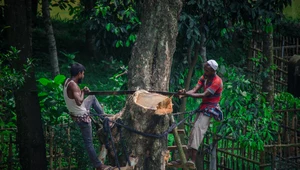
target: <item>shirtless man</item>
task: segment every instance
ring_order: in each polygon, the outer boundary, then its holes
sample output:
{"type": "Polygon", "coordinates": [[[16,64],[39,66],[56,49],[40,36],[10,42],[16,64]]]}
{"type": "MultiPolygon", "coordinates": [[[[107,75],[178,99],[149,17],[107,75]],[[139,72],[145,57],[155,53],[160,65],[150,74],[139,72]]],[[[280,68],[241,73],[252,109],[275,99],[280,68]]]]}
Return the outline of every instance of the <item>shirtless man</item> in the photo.
{"type": "Polygon", "coordinates": [[[70,115],[74,121],[79,127],[81,131],[84,142],[85,147],[87,151],[91,162],[94,168],[101,170],[107,169],[110,167],[101,163],[101,162],[98,158],[94,148],[93,142],[92,131],[91,119],[89,115],[90,110],[91,106],[98,114],[104,114],[103,110],[97,99],[94,95],[90,95],[84,99],[84,95],[91,91],[86,87],[80,89],[78,85],[84,77],[85,67],[79,63],[75,63],[70,67],[71,78],[66,79],[63,91],[66,104],[67,108],[69,111],[70,115]]]}

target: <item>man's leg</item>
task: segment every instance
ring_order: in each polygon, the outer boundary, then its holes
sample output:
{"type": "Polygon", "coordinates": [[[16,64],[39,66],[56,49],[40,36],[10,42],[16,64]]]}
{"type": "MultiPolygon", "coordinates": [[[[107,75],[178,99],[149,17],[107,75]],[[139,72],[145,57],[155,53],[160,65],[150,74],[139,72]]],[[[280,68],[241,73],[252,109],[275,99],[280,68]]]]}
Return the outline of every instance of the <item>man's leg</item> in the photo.
{"type": "Polygon", "coordinates": [[[77,123],[80,128],[84,142],[85,147],[88,153],[89,158],[93,165],[93,167],[97,168],[101,166],[101,163],[98,158],[94,148],[92,134],[92,128],[91,123],[83,122],[79,122],[77,123]]]}
{"type": "Polygon", "coordinates": [[[189,157],[193,160],[191,161],[195,162],[196,156],[197,151],[199,147],[203,140],[205,134],[207,130],[210,123],[210,120],[211,118],[200,113],[200,114],[196,120],[192,129],[189,139],[188,143],[189,153],[189,157]]]}
{"type": "Polygon", "coordinates": [[[94,95],[90,95],[83,100],[85,101],[83,101],[86,108],[86,109],[90,110],[90,108],[92,108],[99,114],[103,114],[104,112],[99,102],[95,96],[94,95]]]}

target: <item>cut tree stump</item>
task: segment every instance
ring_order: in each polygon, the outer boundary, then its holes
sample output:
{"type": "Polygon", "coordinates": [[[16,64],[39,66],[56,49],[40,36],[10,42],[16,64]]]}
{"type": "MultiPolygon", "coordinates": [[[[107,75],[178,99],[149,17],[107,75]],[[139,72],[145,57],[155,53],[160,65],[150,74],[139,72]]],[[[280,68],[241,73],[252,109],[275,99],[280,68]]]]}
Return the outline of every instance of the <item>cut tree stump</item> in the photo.
{"type": "MultiPolygon", "coordinates": [[[[139,170],[148,169],[157,169],[158,165],[160,170],[164,170],[167,162],[166,159],[168,151],[167,146],[168,139],[167,138],[167,134],[160,138],[146,136],[133,132],[137,131],[146,135],[149,134],[157,136],[167,131],[170,125],[170,119],[169,115],[173,112],[172,103],[172,98],[163,95],[142,90],[138,90],[133,95],[129,96],[123,109],[118,113],[113,116],[113,120],[122,119],[123,124],[134,131],[122,128],[123,136],[122,140],[119,137],[116,125],[112,129],[113,140],[117,153],[123,153],[119,157],[120,166],[125,166],[126,162],[120,139],[125,144],[126,151],[129,156],[139,158],[134,168],[139,170]]],[[[114,154],[111,148],[108,151],[109,162],[113,163],[114,159],[114,154]]],[[[103,140],[104,136],[100,133],[99,137],[103,140]]]]}
{"type": "MultiPolygon", "coordinates": [[[[121,119],[124,125],[130,128],[145,134],[159,135],[167,131],[170,125],[170,119],[169,114],[173,113],[172,98],[163,95],[142,90],[138,90],[132,95],[128,97],[124,108],[118,113],[112,116],[112,120],[121,119]]],[[[168,155],[168,151],[167,147],[168,143],[167,134],[161,138],[149,137],[138,134],[133,131],[123,128],[122,127],[123,138],[120,139],[117,126],[113,126],[111,130],[116,151],[120,153],[118,159],[121,166],[125,166],[126,164],[125,154],[122,148],[122,139],[127,150],[128,156],[136,158],[135,169],[143,170],[144,169],[156,169],[159,165],[159,169],[164,170],[167,162],[165,159],[168,155]]],[[[107,159],[111,166],[115,166],[115,156],[110,142],[110,147],[107,152],[107,159]]],[[[103,130],[99,131],[100,142],[105,143],[105,137],[103,130]]],[[[101,157],[102,160],[106,158],[101,157]]]]}
{"type": "MultiPolygon", "coordinates": [[[[150,93],[144,90],[139,90],[130,97],[127,101],[124,112],[121,118],[126,125],[140,132],[147,134],[161,134],[165,132],[170,125],[170,117],[167,115],[172,113],[173,111],[171,98],[160,94],[154,93],[150,93]]],[[[165,158],[167,151],[167,135],[161,138],[155,138],[143,136],[127,130],[124,133],[129,153],[139,158],[136,168],[141,170],[146,169],[157,169],[157,167],[161,167],[158,169],[164,170],[166,163],[165,158]]]]}

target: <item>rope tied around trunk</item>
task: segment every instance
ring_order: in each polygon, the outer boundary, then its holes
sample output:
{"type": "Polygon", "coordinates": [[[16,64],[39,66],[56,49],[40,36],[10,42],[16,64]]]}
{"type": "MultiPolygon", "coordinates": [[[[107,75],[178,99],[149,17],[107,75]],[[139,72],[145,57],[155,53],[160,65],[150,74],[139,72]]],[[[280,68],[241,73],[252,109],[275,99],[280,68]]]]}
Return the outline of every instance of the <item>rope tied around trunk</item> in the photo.
{"type": "Polygon", "coordinates": [[[112,144],[112,148],[115,156],[115,161],[118,168],[120,170],[120,165],[118,159],[117,153],[115,148],[111,132],[111,129],[109,125],[109,122],[112,122],[117,125],[119,136],[120,134],[120,139],[123,151],[125,154],[126,160],[131,167],[131,163],[129,159],[128,153],[126,149],[122,132],[122,128],[123,128],[131,132],[141,135],[145,137],[157,138],[158,139],[162,138],[166,136],[175,128],[184,122],[193,115],[199,111],[197,108],[196,110],[184,112],[173,113],[174,116],[182,114],[188,114],[188,116],[181,120],[177,123],[175,122],[171,124],[167,130],[160,134],[155,134],[145,133],[132,128],[124,124],[120,118],[115,121],[110,120],[102,115],[97,114],[93,113],[89,113],[92,115],[100,117],[103,121],[103,128],[104,132],[108,135],[108,138],[106,138],[105,145],[106,149],[109,149],[109,139],[112,144]]]}

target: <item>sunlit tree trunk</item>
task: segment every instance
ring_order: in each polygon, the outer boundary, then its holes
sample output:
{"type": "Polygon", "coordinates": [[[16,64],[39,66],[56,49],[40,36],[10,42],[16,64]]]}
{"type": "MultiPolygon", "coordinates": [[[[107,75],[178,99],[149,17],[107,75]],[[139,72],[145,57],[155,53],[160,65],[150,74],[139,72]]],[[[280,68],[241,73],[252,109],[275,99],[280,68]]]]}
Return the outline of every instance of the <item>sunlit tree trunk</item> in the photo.
{"type": "MultiPolygon", "coordinates": [[[[29,71],[30,76],[26,77],[23,85],[17,89],[14,89],[17,119],[17,139],[19,150],[19,156],[22,169],[34,169],[47,170],[46,158],[45,143],[42,127],[41,113],[38,99],[35,75],[33,70],[29,71]]],[[[31,15],[32,14],[31,7],[31,1],[27,0],[5,0],[6,8],[5,17],[7,24],[10,26],[8,30],[8,44],[15,47],[20,50],[19,57],[20,59],[18,63],[15,63],[15,68],[22,73],[23,69],[23,65],[31,55],[32,44],[31,15]]]]}
{"type": "Polygon", "coordinates": [[[50,15],[49,4],[49,0],[42,0],[42,9],[45,26],[46,31],[47,35],[48,42],[48,46],[50,58],[51,67],[52,77],[54,77],[59,74],[60,74],[59,65],[58,59],[57,52],[56,42],[52,25],[50,15]]]}
{"type": "Polygon", "coordinates": [[[263,61],[263,72],[267,74],[263,74],[262,89],[262,91],[267,93],[266,98],[270,105],[273,105],[274,97],[274,71],[272,68],[273,64],[274,66],[273,49],[273,33],[264,33],[263,36],[263,55],[265,58],[263,61]]]}
{"type": "Polygon", "coordinates": [[[200,54],[202,58],[202,70],[204,69],[204,65],[207,61],[206,45],[206,36],[204,32],[202,32],[201,40],[200,53],[200,54]]]}
{"type": "Polygon", "coordinates": [[[160,1],[150,0],[145,0],[142,4],[141,20],[142,24],[138,33],[136,42],[133,48],[131,58],[129,63],[128,84],[129,89],[134,90],[139,88],[153,90],[169,90],[169,83],[171,67],[173,56],[176,46],[176,39],[178,32],[177,22],[182,4],[181,0],[168,1],[164,0],[160,1]]]}
{"type": "MultiPolygon", "coordinates": [[[[162,0],[158,1],[154,0],[146,0],[141,3],[141,25],[137,36],[137,40],[133,47],[132,54],[129,64],[128,71],[128,86],[129,90],[135,90],[139,89],[167,91],[169,90],[169,84],[171,69],[171,67],[176,46],[176,39],[178,32],[178,25],[177,23],[182,6],[182,2],[179,0],[167,1],[169,0],[162,0]]],[[[131,132],[125,131],[124,135],[128,144],[128,150],[140,158],[136,168],[141,170],[145,169],[150,170],[165,169],[164,162],[164,153],[167,149],[167,137],[160,139],[155,139],[141,136],[131,132]]],[[[124,112],[123,121],[132,127],[141,126],[140,129],[146,129],[145,133],[153,133],[158,134],[167,130],[169,126],[169,116],[138,116],[142,112],[138,111],[133,113],[140,118],[138,119],[131,119],[136,116],[127,116],[128,112],[124,112]],[[151,127],[142,127],[150,125],[149,123],[154,125],[151,127]],[[149,122],[145,125],[141,122],[149,122]]]]}

